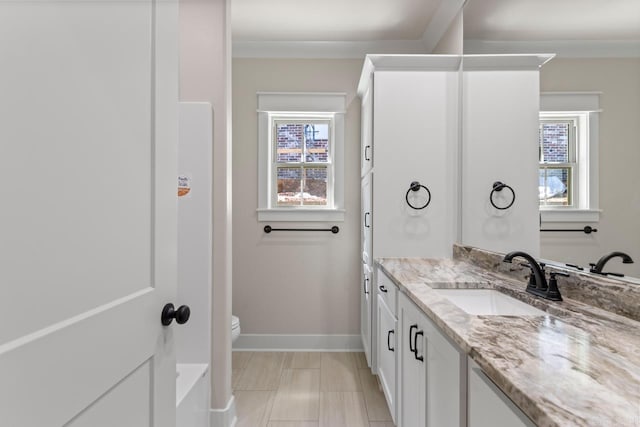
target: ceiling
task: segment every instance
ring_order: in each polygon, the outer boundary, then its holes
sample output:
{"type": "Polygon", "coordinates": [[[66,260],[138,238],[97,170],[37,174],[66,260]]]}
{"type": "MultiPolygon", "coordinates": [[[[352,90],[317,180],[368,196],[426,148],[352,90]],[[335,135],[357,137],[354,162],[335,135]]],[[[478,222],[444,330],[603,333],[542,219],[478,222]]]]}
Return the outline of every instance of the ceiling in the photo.
{"type": "Polygon", "coordinates": [[[464,9],[464,23],[465,39],[512,41],[586,40],[640,40],[640,0],[469,0],[464,9]]]}
{"type": "Polygon", "coordinates": [[[508,42],[514,50],[545,48],[561,42],[563,48],[571,49],[589,44],[599,44],[601,51],[607,53],[622,45],[622,52],[640,57],[640,0],[466,0],[435,0],[232,0],[232,34],[234,45],[234,56],[242,56],[241,51],[245,51],[246,55],[285,56],[331,56],[339,52],[338,56],[361,57],[363,53],[429,53],[464,6],[464,29],[465,51],[475,53],[488,53],[481,50],[509,51],[508,42]]]}
{"type": "Polygon", "coordinates": [[[440,0],[232,0],[232,36],[235,41],[343,41],[399,40],[415,40],[421,38],[440,0]]]}

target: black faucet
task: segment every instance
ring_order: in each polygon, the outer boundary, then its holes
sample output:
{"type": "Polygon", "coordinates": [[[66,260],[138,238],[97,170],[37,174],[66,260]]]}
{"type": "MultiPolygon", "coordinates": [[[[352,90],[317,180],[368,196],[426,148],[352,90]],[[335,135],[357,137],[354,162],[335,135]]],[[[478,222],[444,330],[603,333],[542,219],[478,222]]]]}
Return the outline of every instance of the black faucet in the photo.
{"type": "Polygon", "coordinates": [[[596,264],[590,263],[591,268],[590,271],[592,273],[596,273],[604,275],[609,275],[624,276],[618,273],[606,273],[602,271],[605,264],[612,258],[617,257],[621,257],[624,264],[629,264],[634,262],[632,258],[627,254],[623,252],[615,251],[603,256],[598,260],[596,264]]]}
{"type": "MultiPolygon", "coordinates": [[[[513,258],[517,257],[521,257],[528,261],[528,265],[524,264],[530,268],[532,272],[529,282],[526,289],[527,292],[546,299],[557,301],[562,301],[562,298],[558,289],[554,273],[552,278],[553,286],[548,286],[544,271],[544,264],[540,264],[530,255],[521,251],[514,251],[505,255],[503,262],[511,263],[513,258]]],[[[565,275],[565,273],[561,274],[557,273],[561,275],[565,275]]]]}

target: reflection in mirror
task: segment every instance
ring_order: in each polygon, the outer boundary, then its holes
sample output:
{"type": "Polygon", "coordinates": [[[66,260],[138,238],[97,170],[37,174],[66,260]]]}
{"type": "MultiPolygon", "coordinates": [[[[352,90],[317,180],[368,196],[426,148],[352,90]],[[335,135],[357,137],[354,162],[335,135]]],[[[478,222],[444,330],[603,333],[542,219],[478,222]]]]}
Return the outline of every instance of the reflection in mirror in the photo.
{"type": "MultiPolygon", "coordinates": [[[[541,2],[534,0],[469,0],[464,9],[464,52],[470,54],[499,53],[557,53],[556,57],[541,68],[540,91],[546,93],[586,93],[599,95],[598,111],[588,111],[588,118],[597,124],[597,146],[580,145],[579,140],[572,141],[572,130],[579,139],[581,126],[569,123],[570,117],[548,117],[548,138],[541,148],[542,203],[542,228],[581,229],[587,225],[598,229],[598,233],[564,232],[541,233],[541,258],[554,260],[556,264],[578,266],[586,272],[609,254],[619,251],[627,254],[637,262],[625,263],[623,257],[615,256],[607,260],[604,272],[623,274],[623,278],[608,276],[613,279],[628,280],[640,284],[640,267],[640,115],[640,2],[583,0],[578,7],[590,13],[575,13],[577,5],[567,0],[555,4],[553,12],[541,2]],[[560,135],[562,126],[566,127],[567,135],[560,135]],[[579,186],[581,181],[586,185],[586,189],[579,186]]],[[[582,127],[583,136],[593,129],[590,124],[582,127]]]]}

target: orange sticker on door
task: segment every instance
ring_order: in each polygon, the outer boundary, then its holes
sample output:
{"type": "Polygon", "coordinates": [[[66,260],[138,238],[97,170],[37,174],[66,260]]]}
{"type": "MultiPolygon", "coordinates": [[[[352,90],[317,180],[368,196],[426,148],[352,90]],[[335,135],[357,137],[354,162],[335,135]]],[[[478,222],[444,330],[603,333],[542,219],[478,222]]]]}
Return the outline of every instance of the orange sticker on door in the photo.
{"type": "Polygon", "coordinates": [[[183,197],[190,193],[191,189],[191,177],[190,177],[186,175],[179,175],[178,178],[178,197],[183,197]]]}

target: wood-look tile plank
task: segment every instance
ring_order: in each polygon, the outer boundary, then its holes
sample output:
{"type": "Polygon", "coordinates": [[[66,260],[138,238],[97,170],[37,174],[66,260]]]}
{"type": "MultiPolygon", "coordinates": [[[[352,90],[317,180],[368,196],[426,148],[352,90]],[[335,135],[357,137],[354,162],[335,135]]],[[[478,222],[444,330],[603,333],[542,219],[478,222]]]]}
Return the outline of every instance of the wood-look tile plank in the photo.
{"type": "Polygon", "coordinates": [[[253,352],[243,351],[232,351],[232,390],[236,390],[238,383],[238,381],[244,369],[248,364],[253,352]]]}
{"type": "Polygon", "coordinates": [[[267,425],[275,393],[272,391],[237,391],[234,393],[236,406],[237,420],[235,427],[263,427],[267,425]]]}
{"type": "Polygon", "coordinates": [[[276,390],[279,384],[284,362],[284,353],[280,352],[255,352],[239,377],[236,386],[236,390],[276,390]]]}
{"type": "Polygon", "coordinates": [[[285,357],[284,369],[320,369],[321,353],[319,352],[288,352],[285,357]]]}
{"type": "Polygon", "coordinates": [[[352,353],[344,352],[328,352],[321,354],[321,367],[320,371],[321,377],[321,391],[361,391],[361,387],[356,366],[355,358],[352,353]]]}
{"type": "Polygon", "coordinates": [[[369,427],[363,394],[362,392],[321,392],[321,399],[320,420],[319,427],[369,427]]]}
{"type": "Polygon", "coordinates": [[[384,394],[380,388],[377,378],[372,374],[370,370],[367,368],[358,370],[364,396],[369,421],[391,421],[392,419],[384,394]]]}
{"type": "Polygon", "coordinates": [[[369,423],[369,427],[396,427],[394,423],[390,421],[386,421],[388,422],[371,422],[369,423]]]}
{"type": "Polygon", "coordinates": [[[254,352],[246,351],[232,351],[232,369],[239,369],[241,370],[245,368],[249,362],[254,352]]]}
{"type": "Polygon", "coordinates": [[[317,421],[271,421],[266,427],[319,427],[319,422],[317,421]]]}
{"type": "Polygon", "coordinates": [[[285,369],[282,374],[280,384],[275,397],[273,406],[270,417],[270,421],[290,420],[291,421],[317,421],[319,417],[320,391],[320,371],[317,369],[285,369]]]}
{"type": "Polygon", "coordinates": [[[366,357],[364,352],[357,352],[353,354],[356,360],[356,366],[359,370],[360,369],[368,368],[368,363],[367,365],[366,357]]]}

